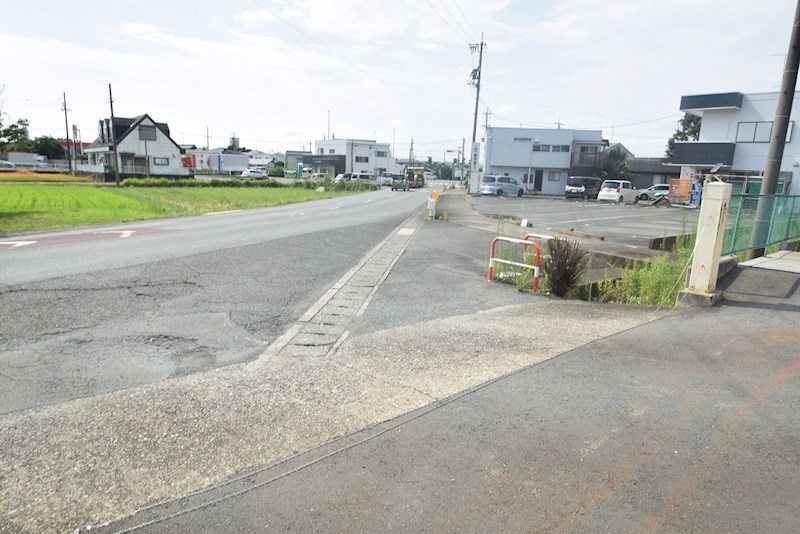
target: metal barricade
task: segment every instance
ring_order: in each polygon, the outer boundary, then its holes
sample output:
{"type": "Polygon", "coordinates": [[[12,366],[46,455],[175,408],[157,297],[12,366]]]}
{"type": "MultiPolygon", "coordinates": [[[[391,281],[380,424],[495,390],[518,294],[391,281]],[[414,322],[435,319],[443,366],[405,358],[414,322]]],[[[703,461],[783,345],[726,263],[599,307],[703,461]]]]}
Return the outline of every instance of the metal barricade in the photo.
{"type": "Polygon", "coordinates": [[[532,287],[532,291],[536,292],[538,288],[539,276],[539,268],[541,255],[538,243],[525,239],[521,239],[501,236],[497,236],[492,240],[489,264],[488,277],[488,281],[493,281],[493,271],[495,263],[501,263],[532,270],[533,276],[532,287]],[[529,247],[534,247],[536,254],[535,261],[533,266],[523,263],[497,258],[495,258],[496,246],[498,242],[505,242],[522,245],[523,257],[529,247]]]}

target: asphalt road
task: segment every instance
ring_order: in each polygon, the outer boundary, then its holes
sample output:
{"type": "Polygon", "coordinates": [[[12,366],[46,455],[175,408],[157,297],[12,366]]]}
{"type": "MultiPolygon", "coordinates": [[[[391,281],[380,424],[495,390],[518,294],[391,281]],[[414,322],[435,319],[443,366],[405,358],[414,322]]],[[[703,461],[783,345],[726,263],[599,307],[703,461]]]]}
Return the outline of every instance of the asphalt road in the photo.
{"type": "Polygon", "coordinates": [[[698,210],[650,206],[645,204],[617,204],[593,201],[569,200],[556,197],[505,197],[483,196],[470,199],[474,209],[483,215],[492,216],[500,215],[522,219],[527,219],[532,223],[534,231],[550,233],[573,230],[602,237],[608,240],[636,246],[647,246],[650,239],[690,232],[697,224],[698,210]]]}
{"type": "Polygon", "coordinates": [[[0,414],[104,393],[253,359],[305,311],[368,251],[422,204],[427,195],[422,192],[392,192],[386,189],[377,192],[273,208],[3,238],[0,248],[0,402],[0,414]]]}

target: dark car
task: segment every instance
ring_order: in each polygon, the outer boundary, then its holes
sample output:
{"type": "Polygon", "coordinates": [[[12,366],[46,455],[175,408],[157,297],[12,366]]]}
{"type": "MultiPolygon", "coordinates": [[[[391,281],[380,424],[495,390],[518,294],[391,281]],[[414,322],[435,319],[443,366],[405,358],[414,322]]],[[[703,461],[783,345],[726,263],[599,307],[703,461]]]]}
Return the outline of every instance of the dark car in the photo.
{"type": "Polygon", "coordinates": [[[567,184],[565,188],[565,198],[569,198],[596,199],[599,193],[603,180],[599,178],[593,177],[570,176],[567,181],[567,184]]]}
{"type": "Polygon", "coordinates": [[[409,191],[409,185],[405,175],[401,174],[392,174],[391,179],[391,185],[390,183],[391,190],[401,189],[405,191],[409,191]]]}

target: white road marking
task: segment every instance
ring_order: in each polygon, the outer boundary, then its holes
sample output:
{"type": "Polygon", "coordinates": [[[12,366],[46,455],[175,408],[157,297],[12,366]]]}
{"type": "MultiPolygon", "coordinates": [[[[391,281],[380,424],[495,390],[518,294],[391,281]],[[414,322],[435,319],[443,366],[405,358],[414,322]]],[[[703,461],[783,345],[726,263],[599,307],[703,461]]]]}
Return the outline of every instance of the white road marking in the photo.
{"type": "Polygon", "coordinates": [[[203,214],[205,215],[209,215],[209,216],[226,214],[231,213],[237,213],[243,211],[241,210],[226,210],[228,211],[211,212],[203,214]]]}
{"type": "Polygon", "coordinates": [[[118,238],[125,238],[129,237],[135,233],[135,231],[133,230],[126,230],[122,231],[106,231],[100,232],[98,233],[111,234],[120,234],[118,238]]]}
{"type": "Polygon", "coordinates": [[[6,242],[0,242],[0,245],[8,245],[7,249],[11,249],[34,244],[38,241],[8,241],[6,242]]]}

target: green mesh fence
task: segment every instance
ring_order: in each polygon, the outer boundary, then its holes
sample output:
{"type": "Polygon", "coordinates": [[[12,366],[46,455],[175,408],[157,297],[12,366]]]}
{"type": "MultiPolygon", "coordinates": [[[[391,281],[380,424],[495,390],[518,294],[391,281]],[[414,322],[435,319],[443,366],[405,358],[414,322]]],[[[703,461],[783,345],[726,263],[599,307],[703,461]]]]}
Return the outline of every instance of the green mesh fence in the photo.
{"type": "Polygon", "coordinates": [[[800,201],[797,196],[771,196],[733,195],[730,201],[722,249],[723,255],[736,253],[757,248],[765,248],[770,245],[793,239],[800,238],[800,201]],[[763,226],[764,230],[760,235],[754,236],[757,216],[761,217],[765,222],[763,226]],[[759,202],[763,204],[759,210],[759,202]]]}

